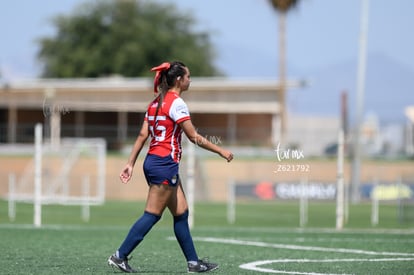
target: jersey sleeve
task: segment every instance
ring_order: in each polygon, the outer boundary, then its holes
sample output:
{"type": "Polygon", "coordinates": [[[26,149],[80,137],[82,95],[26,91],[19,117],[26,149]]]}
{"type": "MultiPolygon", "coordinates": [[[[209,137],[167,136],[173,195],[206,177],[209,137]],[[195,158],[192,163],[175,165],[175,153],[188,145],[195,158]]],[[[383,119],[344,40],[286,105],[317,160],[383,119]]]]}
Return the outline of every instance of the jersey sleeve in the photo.
{"type": "Polygon", "coordinates": [[[173,120],[175,122],[178,124],[186,120],[189,120],[190,118],[190,114],[188,108],[186,104],[182,98],[176,98],[171,105],[169,114],[170,116],[173,120]]]}

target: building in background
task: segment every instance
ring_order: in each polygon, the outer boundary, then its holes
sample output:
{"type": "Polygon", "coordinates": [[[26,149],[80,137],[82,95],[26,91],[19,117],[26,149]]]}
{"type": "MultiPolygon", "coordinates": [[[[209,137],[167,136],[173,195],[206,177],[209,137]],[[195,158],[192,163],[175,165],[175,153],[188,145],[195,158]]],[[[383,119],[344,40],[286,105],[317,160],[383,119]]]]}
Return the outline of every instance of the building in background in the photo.
{"type": "MultiPolygon", "coordinates": [[[[130,78],[115,77],[111,78],[81,79],[39,79],[23,80],[0,84],[0,143],[6,144],[25,143],[32,143],[34,139],[34,124],[44,123],[45,138],[59,144],[60,137],[105,137],[109,150],[119,150],[125,145],[131,145],[135,139],[143,119],[148,104],[153,98],[152,87],[152,79],[144,78],[130,78]]],[[[333,116],[300,116],[290,113],[287,117],[285,140],[281,141],[280,132],[280,105],[276,92],[279,88],[279,83],[272,79],[193,78],[190,90],[182,95],[189,107],[194,122],[200,134],[217,142],[234,146],[274,147],[280,146],[287,149],[301,149],[306,156],[335,155],[336,151],[337,136],[341,118],[333,116]]],[[[365,121],[363,130],[365,154],[369,155],[405,153],[413,155],[413,124],[411,120],[406,126],[381,127],[373,115],[365,121]]],[[[287,82],[289,90],[304,87],[304,80],[293,80],[287,82]]],[[[348,137],[348,141],[352,143],[352,137],[348,137]]]]}
{"type": "MultiPolygon", "coordinates": [[[[33,130],[36,123],[44,123],[46,138],[50,138],[52,142],[58,143],[61,137],[105,137],[110,149],[118,149],[124,144],[135,140],[148,104],[153,98],[151,78],[99,78],[97,79],[36,79],[3,83],[0,92],[0,111],[1,143],[33,143],[33,130]]],[[[232,145],[251,145],[270,146],[278,140],[280,121],[280,107],[276,92],[279,86],[277,81],[268,79],[246,80],[236,80],[220,78],[193,78],[191,89],[183,95],[200,134],[215,137],[224,143],[232,145]]],[[[291,89],[301,86],[301,81],[292,81],[287,83],[291,89]]]]}

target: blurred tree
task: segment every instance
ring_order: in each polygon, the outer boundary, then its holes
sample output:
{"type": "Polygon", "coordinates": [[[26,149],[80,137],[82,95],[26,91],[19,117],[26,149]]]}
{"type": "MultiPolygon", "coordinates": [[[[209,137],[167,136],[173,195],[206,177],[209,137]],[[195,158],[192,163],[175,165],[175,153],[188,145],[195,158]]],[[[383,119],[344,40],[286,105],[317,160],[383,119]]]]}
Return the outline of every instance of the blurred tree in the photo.
{"type": "Polygon", "coordinates": [[[52,22],[57,30],[55,37],[44,37],[39,40],[40,48],[38,55],[39,60],[43,67],[42,77],[70,78],[77,77],[96,77],[114,75],[121,75],[126,77],[149,76],[149,68],[165,61],[181,60],[191,69],[192,76],[209,76],[222,74],[213,65],[215,54],[207,32],[194,32],[191,28],[196,22],[189,14],[179,13],[174,5],[163,5],[148,1],[126,0],[104,0],[87,2],[78,7],[72,15],[68,16],[61,15],[53,18],[52,22]]]}
{"type": "Polygon", "coordinates": [[[286,38],[286,13],[296,6],[299,0],[269,0],[274,10],[278,12],[278,19],[279,29],[278,33],[279,39],[279,75],[280,87],[278,92],[278,96],[281,107],[281,127],[280,140],[283,140],[284,138],[286,127],[286,38]]]}

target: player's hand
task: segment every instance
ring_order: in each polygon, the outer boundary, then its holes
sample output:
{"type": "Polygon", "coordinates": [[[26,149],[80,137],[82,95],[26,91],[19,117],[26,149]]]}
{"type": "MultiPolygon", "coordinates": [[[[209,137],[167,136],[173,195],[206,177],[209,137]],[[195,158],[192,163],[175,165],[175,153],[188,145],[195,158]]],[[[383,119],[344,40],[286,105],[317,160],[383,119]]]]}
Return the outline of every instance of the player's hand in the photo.
{"type": "Polygon", "coordinates": [[[229,162],[233,160],[233,155],[230,151],[224,150],[223,149],[220,153],[220,156],[227,160],[227,162],[229,162]]]}
{"type": "Polygon", "coordinates": [[[121,171],[120,176],[121,181],[125,184],[131,179],[132,175],[133,167],[131,165],[127,164],[123,170],[121,171]]]}

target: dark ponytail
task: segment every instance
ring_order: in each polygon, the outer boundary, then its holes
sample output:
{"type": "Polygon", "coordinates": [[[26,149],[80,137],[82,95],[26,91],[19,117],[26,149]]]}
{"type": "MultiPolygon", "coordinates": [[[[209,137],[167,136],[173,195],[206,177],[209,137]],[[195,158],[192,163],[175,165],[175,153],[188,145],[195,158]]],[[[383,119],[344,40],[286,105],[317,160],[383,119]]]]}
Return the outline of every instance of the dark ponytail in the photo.
{"type": "Polygon", "coordinates": [[[178,77],[184,77],[186,72],[185,67],[186,67],[184,63],[177,61],[170,63],[162,63],[165,64],[170,64],[168,65],[164,65],[162,68],[161,65],[152,69],[152,71],[158,69],[156,68],[161,68],[161,70],[157,70],[157,74],[154,83],[154,90],[156,90],[158,95],[158,102],[156,111],[155,116],[155,124],[157,124],[157,117],[160,107],[161,107],[165,97],[165,95],[174,85],[178,77]]]}

